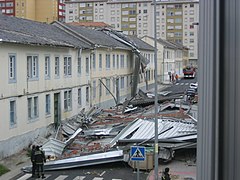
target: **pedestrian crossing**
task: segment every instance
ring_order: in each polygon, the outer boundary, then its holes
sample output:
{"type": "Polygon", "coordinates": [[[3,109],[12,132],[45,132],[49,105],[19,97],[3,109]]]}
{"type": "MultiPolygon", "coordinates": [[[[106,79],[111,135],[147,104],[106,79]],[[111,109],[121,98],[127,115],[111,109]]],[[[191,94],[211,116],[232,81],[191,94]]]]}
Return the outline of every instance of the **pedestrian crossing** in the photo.
{"type": "Polygon", "coordinates": [[[185,85],[183,86],[191,85],[188,83],[178,83],[174,84],[177,86],[181,85],[181,86],[185,85]]]}
{"type": "MultiPolygon", "coordinates": [[[[46,174],[44,179],[49,180],[47,179],[56,180],[64,180],[68,178],[68,180],[70,175],[58,175],[58,176],[53,178],[52,176],[51,178],[51,175],[46,174]]],[[[25,174],[16,180],[29,180],[33,179],[30,177],[33,176],[29,173],[25,174]]],[[[72,176],[70,177],[74,179],[72,180],[85,180],[86,177],[89,180],[89,176],[88,178],[85,176],[80,176],[72,177],[72,176]]],[[[92,180],[104,180],[104,178],[102,177],[93,177],[92,180]]],[[[111,180],[121,180],[123,179],[118,179],[114,178],[111,180]]],[[[42,178],[36,178],[36,180],[40,180],[42,178]]]]}

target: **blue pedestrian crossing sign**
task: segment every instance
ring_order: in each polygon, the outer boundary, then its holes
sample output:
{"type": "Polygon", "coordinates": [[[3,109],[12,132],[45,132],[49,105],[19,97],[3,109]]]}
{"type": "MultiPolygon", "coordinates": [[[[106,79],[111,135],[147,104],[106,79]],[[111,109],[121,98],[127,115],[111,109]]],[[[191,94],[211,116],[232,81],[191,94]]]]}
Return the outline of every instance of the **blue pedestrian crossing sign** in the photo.
{"type": "Polygon", "coordinates": [[[137,146],[131,146],[130,155],[132,161],[144,161],[145,159],[145,147],[137,146]]]}

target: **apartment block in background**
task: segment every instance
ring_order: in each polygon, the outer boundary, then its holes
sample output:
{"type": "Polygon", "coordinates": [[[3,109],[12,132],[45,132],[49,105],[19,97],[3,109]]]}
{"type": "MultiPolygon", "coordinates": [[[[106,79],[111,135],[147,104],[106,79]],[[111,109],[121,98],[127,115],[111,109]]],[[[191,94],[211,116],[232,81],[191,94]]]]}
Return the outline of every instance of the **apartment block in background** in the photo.
{"type": "Polygon", "coordinates": [[[1,14],[5,14],[11,16],[15,16],[15,0],[0,0],[0,10],[1,14]]]}
{"type": "Polygon", "coordinates": [[[161,38],[172,42],[181,44],[189,48],[189,62],[194,65],[197,64],[198,54],[198,39],[199,7],[199,0],[171,0],[157,1],[156,6],[156,14],[154,14],[154,0],[144,0],[140,1],[136,0],[66,0],[66,22],[104,22],[112,26],[113,29],[119,30],[128,35],[136,35],[139,37],[147,36],[154,37],[154,15],[156,18],[156,25],[157,33],[156,31],[157,38],[161,38]]]}
{"type": "Polygon", "coordinates": [[[65,21],[65,5],[63,0],[0,0],[0,10],[3,14],[11,16],[14,16],[31,20],[35,20],[36,21],[50,23],[56,20],[61,21],[65,21]]]}

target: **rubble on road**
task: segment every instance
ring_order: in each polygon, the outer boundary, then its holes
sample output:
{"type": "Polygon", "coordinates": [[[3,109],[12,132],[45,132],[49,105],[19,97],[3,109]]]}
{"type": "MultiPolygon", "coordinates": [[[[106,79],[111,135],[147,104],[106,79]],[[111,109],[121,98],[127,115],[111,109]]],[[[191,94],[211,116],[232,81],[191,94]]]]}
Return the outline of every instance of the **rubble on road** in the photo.
{"type": "MultiPolygon", "coordinates": [[[[101,109],[97,107],[93,107],[88,111],[83,110],[77,115],[71,118],[67,119],[59,125],[58,129],[42,144],[42,149],[45,153],[48,158],[48,162],[44,165],[46,170],[50,170],[58,168],[62,169],[65,168],[77,167],[95,164],[106,163],[118,161],[129,161],[129,151],[131,146],[137,145],[141,145],[149,148],[149,152],[153,152],[154,147],[155,119],[154,97],[153,93],[140,91],[135,97],[130,99],[115,107],[108,109],[101,109]]],[[[179,149],[196,147],[197,135],[197,120],[196,118],[197,108],[193,108],[194,105],[187,103],[182,103],[183,94],[174,94],[168,92],[158,94],[158,115],[157,113],[158,126],[159,158],[169,162],[174,156],[174,152],[179,149]]],[[[29,171],[27,167],[22,170],[29,171]]]]}

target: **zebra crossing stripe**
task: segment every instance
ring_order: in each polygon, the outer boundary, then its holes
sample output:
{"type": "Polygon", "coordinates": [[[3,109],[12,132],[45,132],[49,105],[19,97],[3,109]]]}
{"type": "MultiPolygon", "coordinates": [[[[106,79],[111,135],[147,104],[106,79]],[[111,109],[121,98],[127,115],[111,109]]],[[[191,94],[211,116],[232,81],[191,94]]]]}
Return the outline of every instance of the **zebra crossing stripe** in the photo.
{"type": "Polygon", "coordinates": [[[58,176],[55,180],[63,180],[67,178],[69,176],[67,175],[62,175],[58,176]]]}
{"type": "Polygon", "coordinates": [[[174,84],[177,85],[179,85],[179,83],[174,84]]]}
{"type": "Polygon", "coordinates": [[[188,85],[190,83],[185,83],[185,85],[188,85]]]}
{"type": "Polygon", "coordinates": [[[92,180],[103,180],[105,178],[98,177],[94,177],[94,179],[92,180]]]}
{"type": "Polygon", "coordinates": [[[29,173],[27,174],[26,174],[23,176],[17,179],[20,180],[26,180],[32,176],[33,175],[29,173]]]}
{"type": "Polygon", "coordinates": [[[121,179],[111,179],[114,180],[123,180],[121,179]]]}
{"type": "Polygon", "coordinates": [[[84,180],[86,176],[78,176],[73,179],[74,180],[84,180]]]}
{"type": "Polygon", "coordinates": [[[185,84],[183,83],[179,84],[181,85],[185,84]]]}

